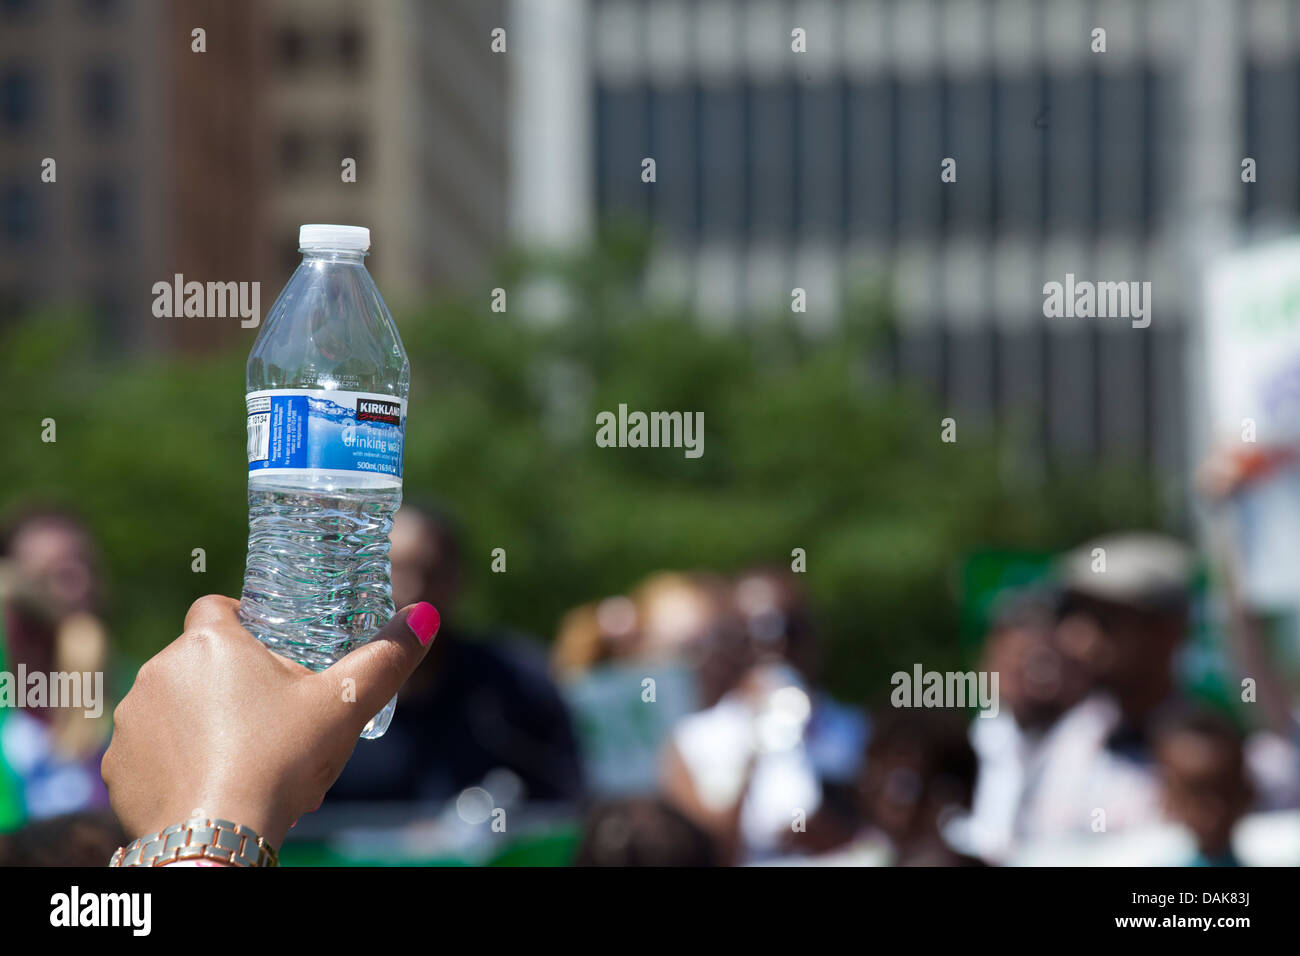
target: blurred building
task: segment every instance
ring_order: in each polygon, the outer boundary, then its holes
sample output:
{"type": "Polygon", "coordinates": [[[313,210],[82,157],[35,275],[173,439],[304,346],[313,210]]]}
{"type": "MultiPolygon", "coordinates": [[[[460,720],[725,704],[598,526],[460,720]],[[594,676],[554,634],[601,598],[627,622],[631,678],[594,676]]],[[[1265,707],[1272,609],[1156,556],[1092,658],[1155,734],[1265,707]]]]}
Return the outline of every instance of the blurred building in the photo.
{"type": "MultiPolygon", "coordinates": [[[[267,65],[265,4],[252,0],[217,3],[195,0],[158,4],[142,0],[114,0],[123,6],[166,11],[154,48],[140,50],[141,62],[153,71],[157,87],[150,93],[163,107],[161,127],[146,135],[133,133],[135,148],[156,153],[162,174],[142,194],[155,208],[140,207],[132,213],[142,229],[154,227],[145,217],[157,215],[165,242],[140,258],[151,269],[144,283],[122,289],[117,304],[125,307],[115,318],[135,343],[145,347],[165,346],[194,350],[249,334],[234,318],[154,318],[152,285],[159,281],[173,282],[176,274],[201,282],[263,281],[261,308],[268,309],[278,288],[269,260],[276,237],[268,230],[266,162],[267,116],[258,104],[267,86],[267,65]],[[204,29],[204,53],[194,52],[194,29],[204,29]]],[[[121,238],[127,249],[138,238],[127,230],[121,238]]]]}
{"type": "Polygon", "coordinates": [[[728,321],[790,308],[792,288],[807,290],[809,323],[828,323],[860,287],[881,279],[894,295],[904,323],[892,357],[896,376],[928,382],[958,419],[1016,421],[1053,458],[1127,456],[1178,472],[1184,458],[1186,328],[1196,305],[1194,241],[1260,225],[1257,215],[1293,223],[1298,208],[1296,146],[1298,7],[1283,0],[552,0],[515,0],[513,19],[552,48],[514,66],[537,71],[518,83],[515,130],[531,141],[514,147],[555,176],[515,175],[516,230],[531,238],[549,217],[579,237],[601,216],[631,216],[649,221],[665,242],[652,290],[728,321]],[[1137,330],[1121,319],[1044,319],[1042,286],[1071,272],[1079,279],[1151,281],[1154,301],[1151,327],[1137,330]],[[1239,162],[1248,154],[1259,161],[1260,184],[1242,185],[1239,162]],[[957,159],[957,182],[939,181],[944,157],[957,159]],[[640,181],[644,157],[657,160],[657,183],[640,181]],[[564,103],[534,90],[581,89],[564,103]],[[1106,29],[1106,52],[1090,50],[1095,27],[1106,29]],[[806,30],[806,53],[791,52],[795,28],[806,30]],[[560,206],[581,195],[583,216],[560,206]],[[588,145],[580,157],[566,153],[574,140],[588,145]]]}
{"type": "Polygon", "coordinates": [[[332,0],[0,0],[0,323],[48,307],[83,304],[93,309],[106,342],[133,347],[199,348],[256,334],[232,319],[154,318],[152,285],[181,273],[187,281],[261,281],[261,310],[267,310],[296,262],[297,227],[304,222],[344,222],[371,226],[376,250],[370,264],[391,305],[481,272],[500,248],[506,229],[504,67],[489,48],[490,30],[503,24],[500,0],[379,0],[366,4],[332,0]],[[57,181],[42,182],[42,160],[56,159],[57,181]],[[341,163],[356,160],[356,182],[344,182],[341,163]],[[202,53],[194,49],[197,28],[205,30],[202,53]]]}
{"type": "Polygon", "coordinates": [[[269,232],[278,239],[276,268],[282,283],[297,261],[297,225],[306,222],[338,222],[370,225],[374,250],[369,266],[390,305],[481,273],[504,245],[506,223],[505,57],[490,50],[491,30],[505,25],[502,0],[458,0],[436,3],[402,0],[357,3],[350,0],[272,0],[267,4],[272,53],[265,103],[269,127],[269,232]],[[349,157],[357,162],[357,182],[344,183],[341,163],[349,157]]]}
{"type": "Polygon", "coordinates": [[[76,298],[112,320],[106,338],[126,334],[125,313],[145,300],[149,284],[156,280],[166,224],[167,194],[160,186],[168,174],[168,150],[164,148],[164,64],[159,58],[166,30],[166,10],[162,5],[110,0],[72,2],[0,1],[0,318],[76,298]],[[54,182],[42,181],[45,159],[52,159],[54,182]]]}

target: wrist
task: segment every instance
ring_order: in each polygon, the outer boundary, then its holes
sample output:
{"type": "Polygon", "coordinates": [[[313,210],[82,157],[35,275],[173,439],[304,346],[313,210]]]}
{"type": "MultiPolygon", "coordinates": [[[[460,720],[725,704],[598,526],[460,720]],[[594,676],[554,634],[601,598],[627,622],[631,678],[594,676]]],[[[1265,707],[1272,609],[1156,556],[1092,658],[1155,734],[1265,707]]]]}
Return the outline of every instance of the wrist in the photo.
{"type": "Polygon", "coordinates": [[[147,821],[143,832],[155,833],[175,824],[196,818],[220,819],[245,827],[254,831],[278,851],[293,821],[268,803],[239,794],[220,793],[208,791],[207,796],[180,803],[174,802],[147,821]]]}
{"type": "Polygon", "coordinates": [[[244,824],[218,817],[201,816],[194,816],[149,833],[118,849],[109,862],[109,867],[120,867],[221,864],[244,867],[278,866],[278,855],[274,846],[261,834],[244,824]]]}

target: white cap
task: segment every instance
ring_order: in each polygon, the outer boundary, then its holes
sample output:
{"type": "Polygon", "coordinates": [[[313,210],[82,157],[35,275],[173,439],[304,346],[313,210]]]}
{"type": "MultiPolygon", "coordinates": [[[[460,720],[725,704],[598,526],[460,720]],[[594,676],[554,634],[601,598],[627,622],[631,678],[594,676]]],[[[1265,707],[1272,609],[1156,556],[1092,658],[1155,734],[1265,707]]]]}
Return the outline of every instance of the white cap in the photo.
{"type": "Polygon", "coordinates": [[[370,244],[370,232],[367,227],[329,224],[305,224],[300,227],[299,240],[299,250],[330,250],[367,251],[370,244]]]}
{"type": "Polygon", "coordinates": [[[1125,532],[1102,537],[1086,543],[1065,555],[1059,565],[1062,581],[1067,590],[1085,596],[1130,606],[1156,609],[1180,607],[1186,603],[1193,580],[1195,568],[1194,554],[1188,547],[1173,538],[1149,532],[1125,532]],[[1097,550],[1103,551],[1105,564],[1097,564],[1097,550]]]}

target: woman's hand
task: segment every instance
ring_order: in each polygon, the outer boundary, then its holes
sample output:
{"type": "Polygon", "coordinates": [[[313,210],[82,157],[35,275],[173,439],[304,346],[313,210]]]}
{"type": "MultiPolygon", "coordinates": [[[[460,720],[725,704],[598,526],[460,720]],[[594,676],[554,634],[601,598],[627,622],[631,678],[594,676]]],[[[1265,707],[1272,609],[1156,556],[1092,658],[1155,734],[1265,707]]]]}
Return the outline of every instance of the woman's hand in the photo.
{"type": "Polygon", "coordinates": [[[114,712],[113,736],[101,766],[114,812],[132,839],[196,816],[226,819],[252,828],[278,848],[293,822],[318,806],[348,760],[366,723],[389,702],[423,657],[440,623],[435,608],[422,603],[400,610],[373,641],[357,649],[325,671],[315,673],[268,650],[238,623],[238,601],[213,595],[194,602],[186,617],[184,633],[140,668],[133,687],[114,712]]]}

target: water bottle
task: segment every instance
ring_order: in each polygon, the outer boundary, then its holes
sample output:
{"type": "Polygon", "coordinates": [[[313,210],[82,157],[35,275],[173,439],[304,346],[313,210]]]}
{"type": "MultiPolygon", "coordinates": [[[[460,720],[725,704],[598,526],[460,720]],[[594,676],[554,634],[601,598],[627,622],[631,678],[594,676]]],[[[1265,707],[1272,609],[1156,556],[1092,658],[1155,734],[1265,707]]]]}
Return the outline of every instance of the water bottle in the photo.
{"type": "MultiPolygon", "coordinates": [[[[409,362],[393,320],[363,262],[369,246],[368,228],[336,225],[302,225],[298,240],[303,259],[268,313],[249,357],[246,374],[249,540],[240,622],[269,648],[312,669],[324,669],[378,632],[394,613],[390,581],[389,532],[402,495],[403,441],[409,385],[409,362]]],[[[375,739],[388,730],[396,697],[363,730],[362,738],[375,739]]]]}

